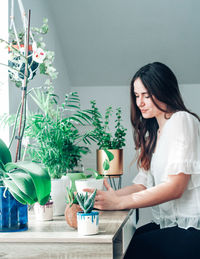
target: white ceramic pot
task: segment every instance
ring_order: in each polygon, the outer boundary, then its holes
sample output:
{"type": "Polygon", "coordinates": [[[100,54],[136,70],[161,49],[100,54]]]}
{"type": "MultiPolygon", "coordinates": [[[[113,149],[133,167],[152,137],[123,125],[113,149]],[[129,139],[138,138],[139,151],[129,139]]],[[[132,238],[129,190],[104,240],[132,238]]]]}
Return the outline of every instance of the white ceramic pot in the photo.
{"type": "Polygon", "coordinates": [[[78,193],[86,194],[85,193],[83,190],[84,189],[90,188],[92,189],[103,190],[103,178],[101,179],[89,178],[87,179],[80,179],[75,181],[76,189],[78,193]]]}
{"type": "Polygon", "coordinates": [[[53,220],[53,203],[54,202],[50,201],[48,202],[44,205],[40,205],[38,202],[34,204],[34,212],[36,220],[43,221],[48,221],[53,220]]]}
{"type": "Polygon", "coordinates": [[[98,233],[99,225],[99,212],[95,211],[93,211],[89,213],[77,212],[77,220],[78,234],[83,236],[88,235],[93,235],[98,233]]]}
{"type": "Polygon", "coordinates": [[[69,184],[70,182],[68,178],[66,177],[64,177],[60,179],[52,179],[51,182],[51,197],[53,201],[53,215],[55,216],[59,216],[64,215],[65,210],[66,206],[66,188],[69,184]]]}

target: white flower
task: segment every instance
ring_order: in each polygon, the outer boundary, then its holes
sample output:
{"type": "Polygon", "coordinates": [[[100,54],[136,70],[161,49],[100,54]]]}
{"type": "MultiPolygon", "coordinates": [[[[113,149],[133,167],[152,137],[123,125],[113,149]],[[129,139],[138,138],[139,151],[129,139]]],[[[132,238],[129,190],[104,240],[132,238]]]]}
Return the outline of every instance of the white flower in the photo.
{"type": "Polygon", "coordinates": [[[33,61],[37,62],[38,63],[42,63],[46,56],[46,55],[43,49],[41,48],[37,48],[37,46],[35,42],[34,42],[32,46],[33,48],[33,52],[32,57],[33,61]]]}

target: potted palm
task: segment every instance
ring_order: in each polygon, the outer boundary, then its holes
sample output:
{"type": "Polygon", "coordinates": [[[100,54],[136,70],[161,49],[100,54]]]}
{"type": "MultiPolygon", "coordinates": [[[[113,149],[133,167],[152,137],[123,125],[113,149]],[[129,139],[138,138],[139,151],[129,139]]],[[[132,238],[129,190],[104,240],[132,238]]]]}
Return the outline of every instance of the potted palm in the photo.
{"type": "Polygon", "coordinates": [[[31,205],[37,202],[42,205],[46,204],[49,199],[51,188],[51,184],[50,177],[47,170],[43,165],[36,163],[28,161],[21,161],[14,163],[11,160],[11,155],[9,150],[5,144],[1,139],[0,142],[0,209],[1,213],[0,218],[0,232],[15,231],[20,231],[28,229],[28,217],[27,204],[31,205]]]}
{"type": "Polygon", "coordinates": [[[35,102],[39,108],[36,114],[28,114],[25,132],[25,136],[29,138],[30,141],[27,147],[27,154],[29,158],[35,161],[43,163],[47,169],[52,179],[52,190],[51,194],[54,204],[54,215],[63,215],[66,204],[65,200],[66,192],[66,181],[71,180],[71,184],[75,192],[75,185],[74,183],[76,179],[85,178],[85,174],[81,172],[75,174],[73,170],[79,166],[83,155],[86,155],[89,151],[87,145],[90,141],[91,136],[86,132],[80,132],[79,127],[86,124],[91,123],[91,117],[88,110],[82,110],[80,106],[80,99],[77,92],[73,92],[66,94],[64,102],[60,105],[58,103],[54,94],[49,92],[44,92],[34,89],[30,94],[30,96],[35,102]],[[66,175],[65,179],[62,178],[66,175]]]}
{"type": "Polygon", "coordinates": [[[91,106],[93,122],[94,129],[91,135],[96,142],[98,147],[97,154],[97,170],[100,174],[104,173],[103,165],[107,158],[108,153],[106,155],[105,149],[112,153],[114,157],[110,164],[109,170],[107,170],[107,175],[110,176],[114,175],[114,176],[123,174],[123,148],[125,145],[125,138],[127,129],[122,126],[121,108],[119,106],[116,110],[115,117],[116,115],[115,124],[115,130],[114,134],[110,132],[109,126],[111,117],[113,113],[113,110],[111,106],[107,107],[104,116],[103,116],[96,105],[96,100],[91,101],[91,106]]]}

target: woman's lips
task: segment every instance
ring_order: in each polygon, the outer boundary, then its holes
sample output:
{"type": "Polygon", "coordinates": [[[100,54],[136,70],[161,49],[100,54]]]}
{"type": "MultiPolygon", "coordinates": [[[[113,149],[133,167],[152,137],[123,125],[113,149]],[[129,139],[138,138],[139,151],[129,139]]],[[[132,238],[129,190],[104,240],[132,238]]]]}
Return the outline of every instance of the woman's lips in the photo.
{"type": "Polygon", "coordinates": [[[143,113],[147,112],[147,110],[141,110],[142,114],[143,113]]]}

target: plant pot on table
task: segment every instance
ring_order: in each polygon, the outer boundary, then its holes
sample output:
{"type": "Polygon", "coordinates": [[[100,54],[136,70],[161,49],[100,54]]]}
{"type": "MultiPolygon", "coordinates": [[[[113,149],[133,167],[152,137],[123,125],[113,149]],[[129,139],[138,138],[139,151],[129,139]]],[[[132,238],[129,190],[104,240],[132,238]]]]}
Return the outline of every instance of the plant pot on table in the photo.
{"type": "Polygon", "coordinates": [[[24,231],[28,229],[28,206],[22,204],[18,202],[4,186],[1,186],[0,189],[0,232],[11,232],[24,231]]]}

